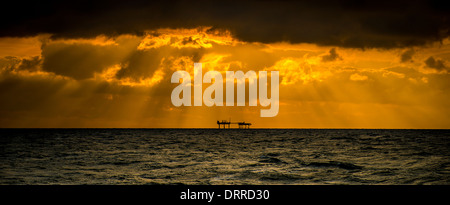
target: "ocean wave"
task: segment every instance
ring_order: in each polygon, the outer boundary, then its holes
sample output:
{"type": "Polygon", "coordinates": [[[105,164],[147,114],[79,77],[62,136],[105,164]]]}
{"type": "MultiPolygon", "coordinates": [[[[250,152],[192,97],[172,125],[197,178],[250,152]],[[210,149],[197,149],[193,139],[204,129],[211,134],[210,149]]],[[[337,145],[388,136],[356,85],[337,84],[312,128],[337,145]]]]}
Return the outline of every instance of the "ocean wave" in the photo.
{"type": "Polygon", "coordinates": [[[337,168],[349,170],[356,170],[363,169],[363,167],[351,163],[334,161],[330,161],[328,162],[315,162],[303,163],[302,165],[307,167],[324,168],[337,168]]]}

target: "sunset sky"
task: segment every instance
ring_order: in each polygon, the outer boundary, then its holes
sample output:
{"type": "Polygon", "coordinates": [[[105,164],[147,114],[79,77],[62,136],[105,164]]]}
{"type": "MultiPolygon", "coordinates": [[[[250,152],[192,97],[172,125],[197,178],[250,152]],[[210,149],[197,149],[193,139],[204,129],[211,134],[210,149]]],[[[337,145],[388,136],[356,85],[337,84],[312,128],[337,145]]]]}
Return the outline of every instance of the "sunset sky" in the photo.
{"type": "Polygon", "coordinates": [[[250,121],[255,128],[450,128],[450,7],[438,1],[318,1],[309,2],[285,1],[164,1],[158,2],[128,1],[77,1],[71,2],[63,1],[59,3],[32,3],[28,5],[12,5],[8,13],[0,14],[2,21],[0,29],[0,127],[68,127],[147,128],[216,128],[216,120],[250,121]],[[280,71],[279,114],[274,118],[260,118],[261,106],[227,107],[175,107],[171,102],[171,92],[177,85],[170,82],[172,73],[184,69],[192,74],[195,62],[203,63],[204,71],[280,71]]]}

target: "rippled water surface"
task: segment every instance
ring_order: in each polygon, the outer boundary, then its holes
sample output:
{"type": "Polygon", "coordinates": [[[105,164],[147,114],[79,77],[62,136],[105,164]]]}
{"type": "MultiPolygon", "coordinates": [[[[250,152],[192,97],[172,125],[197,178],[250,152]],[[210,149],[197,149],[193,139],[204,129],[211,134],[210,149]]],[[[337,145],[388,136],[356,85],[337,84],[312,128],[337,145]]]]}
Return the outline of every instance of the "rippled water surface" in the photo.
{"type": "Polygon", "coordinates": [[[196,184],[428,184],[439,184],[450,185],[450,130],[389,130],[347,129],[252,129],[248,130],[186,129],[0,129],[0,184],[196,184]]]}

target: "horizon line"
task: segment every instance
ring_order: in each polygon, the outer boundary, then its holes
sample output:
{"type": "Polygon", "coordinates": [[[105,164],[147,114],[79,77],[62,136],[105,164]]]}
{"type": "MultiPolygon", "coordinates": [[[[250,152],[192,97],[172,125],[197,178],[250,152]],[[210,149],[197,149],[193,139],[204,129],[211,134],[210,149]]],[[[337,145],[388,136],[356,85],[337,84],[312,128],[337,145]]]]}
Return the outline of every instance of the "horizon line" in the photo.
{"type": "Polygon", "coordinates": [[[314,127],[308,128],[262,128],[264,127],[256,128],[245,129],[237,128],[225,128],[227,129],[220,128],[222,129],[216,128],[209,128],[205,127],[205,128],[194,127],[190,128],[188,127],[179,128],[163,127],[160,128],[156,127],[0,127],[0,129],[205,129],[226,130],[252,130],[273,129],[306,129],[304,130],[311,129],[326,129],[330,130],[337,129],[335,130],[341,129],[345,129],[349,130],[354,129],[359,129],[372,130],[376,129],[393,130],[450,130],[450,128],[312,128],[314,127]]]}

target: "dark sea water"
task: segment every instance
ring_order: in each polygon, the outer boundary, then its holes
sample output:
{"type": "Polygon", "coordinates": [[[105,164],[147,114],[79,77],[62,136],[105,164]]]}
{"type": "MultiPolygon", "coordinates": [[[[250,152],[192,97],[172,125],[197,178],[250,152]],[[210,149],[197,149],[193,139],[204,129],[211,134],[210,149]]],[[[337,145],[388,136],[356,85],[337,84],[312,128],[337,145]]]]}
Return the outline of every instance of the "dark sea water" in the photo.
{"type": "Polygon", "coordinates": [[[248,130],[186,129],[0,129],[0,184],[106,184],[110,185],[127,184],[219,184],[248,184],[253,185],[266,184],[429,184],[450,185],[450,130],[321,129],[252,129],[248,130]]]}

